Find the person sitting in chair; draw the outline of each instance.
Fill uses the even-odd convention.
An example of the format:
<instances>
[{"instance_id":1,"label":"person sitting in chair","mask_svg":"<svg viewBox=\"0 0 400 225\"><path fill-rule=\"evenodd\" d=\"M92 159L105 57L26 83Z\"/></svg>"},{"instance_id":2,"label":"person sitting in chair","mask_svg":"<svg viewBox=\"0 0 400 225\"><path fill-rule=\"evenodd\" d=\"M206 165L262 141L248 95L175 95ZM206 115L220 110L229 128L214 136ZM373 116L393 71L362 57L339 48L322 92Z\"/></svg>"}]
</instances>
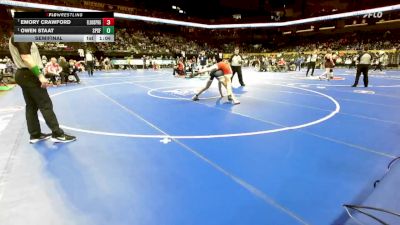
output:
<instances>
[{"instance_id":1,"label":"person sitting in chair","mask_svg":"<svg viewBox=\"0 0 400 225\"><path fill-rule=\"evenodd\" d=\"M183 60L181 57L178 61L177 65L174 68L174 69L173 73L174 77L176 72L179 76L184 76L185 74L185 66L183 62Z\"/></svg>"},{"instance_id":2,"label":"person sitting in chair","mask_svg":"<svg viewBox=\"0 0 400 225\"><path fill-rule=\"evenodd\" d=\"M60 57L59 62L60 67L62 68L62 72L60 72L61 79L61 83L65 83L68 82L68 76L70 71L69 69L69 65L65 58L64 57Z\"/></svg>"},{"instance_id":3,"label":"person sitting in chair","mask_svg":"<svg viewBox=\"0 0 400 225\"><path fill-rule=\"evenodd\" d=\"M6 66L5 73L13 75L16 71L16 67L12 60L8 58L3 59L6 60Z\"/></svg>"},{"instance_id":4,"label":"person sitting in chair","mask_svg":"<svg viewBox=\"0 0 400 225\"><path fill-rule=\"evenodd\" d=\"M286 62L282 57L277 63L279 71L282 72L282 71L285 72L287 71L287 64Z\"/></svg>"},{"instance_id":5,"label":"person sitting in chair","mask_svg":"<svg viewBox=\"0 0 400 225\"><path fill-rule=\"evenodd\" d=\"M83 70L79 67L81 66L79 62L73 61L75 60L70 59L69 61L70 75L71 76L73 76L78 84L80 83L80 79L77 73L82 71Z\"/></svg>"},{"instance_id":6,"label":"person sitting in chair","mask_svg":"<svg viewBox=\"0 0 400 225\"><path fill-rule=\"evenodd\" d=\"M57 85L57 80L59 80L61 75L59 74L62 72L62 68L60 66L57 62L57 61L55 57L52 57L50 61L46 66L44 70L45 72L45 77L49 79L55 85Z\"/></svg>"},{"instance_id":7,"label":"person sitting in chair","mask_svg":"<svg viewBox=\"0 0 400 225\"><path fill-rule=\"evenodd\" d=\"M5 63L4 64L2 59L0 59L0 74L3 75L7 72L6 71L7 67Z\"/></svg>"}]
</instances>

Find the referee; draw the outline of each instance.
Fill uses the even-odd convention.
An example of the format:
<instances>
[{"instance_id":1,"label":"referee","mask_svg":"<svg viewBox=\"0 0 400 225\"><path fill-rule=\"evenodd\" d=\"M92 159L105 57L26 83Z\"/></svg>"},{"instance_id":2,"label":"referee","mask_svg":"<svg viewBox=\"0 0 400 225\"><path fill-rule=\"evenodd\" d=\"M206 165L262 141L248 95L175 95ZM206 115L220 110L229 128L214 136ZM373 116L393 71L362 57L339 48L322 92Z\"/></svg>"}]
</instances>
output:
<instances>
[{"instance_id":1,"label":"referee","mask_svg":"<svg viewBox=\"0 0 400 225\"><path fill-rule=\"evenodd\" d=\"M93 76L94 64L94 58L91 52L91 51L87 50L89 51L86 52L85 59L86 64L89 77L92 76Z\"/></svg>"},{"instance_id":2,"label":"referee","mask_svg":"<svg viewBox=\"0 0 400 225\"><path fill-rule=\"evenodd\" d=\"M236 73L238 74L239 82L241 86L245 86L244 82L243 81L242 75L242 71L241 67L244 60L243 59L241 55L239 55L239 50L237 47L234 51L234 55L232 55L231 59L230 59L232 71L233 71L232 77L232 81L235 74Z\"/></svg>"},{"instance_id":3,"label":"referee","mask_svg":"<svg viewBox=\"0 0 400 225\"><path fill-rule=\"evenodd\" d=\"M18 69L15 75L15 82L21 87L26 105L26 120L31 144L51 138L52 142L60 142L64 143L68 142L75 141L76 137L65 134L60 127L53 109L52 102L47 91L48 81L41 72L42 65L40 55L36 44L31 42L18 43L14 42L14 38L12 35L9 41L9 49L14 62ZM52 135L42 133L38 117L38 110L40 110L44 118L47 125L52 131Z\"/></svg>"},{"instance_id":4,"label":"referee","mask_svg":"<svg viewBox=\"0 0 400 225\"><path fill-rule=\"evenodd\" d=\"M198 61L200 65L200 69L203 69L207 67L208 59L205 53L205 51L201 51L199 56L198 57Z\"/></svg>"},{"instance_id":5,"label":"referee","mask_svg":"<svg viewBox=\"0 0 400 225\"><path fill-rule=\"evenodd\" d=\"M314 50L312 54L308 56L307 61L308 65L307 63L307 68L306 77L307 77L310 70L311 69L312 69L311 74L311 76L313 76L316 64L316 63L318 56L317 50Z\"/></svg>"},{"instance_id":6,"label":"referee","mask_svg":"<svg viewBox=\"0 0 400 225\"><path fill-rule=\"evenodd\" d=\"M368 87L368 72L371 62L372 57L368 52L369 49L366 45L364 48L364 51L360 54L358 58L359 62L357 66L357 69L355 81L352 87L357 87L361 73L363 73L363 79L365 88L366 87Z\"/></svg>"}]
</instances>

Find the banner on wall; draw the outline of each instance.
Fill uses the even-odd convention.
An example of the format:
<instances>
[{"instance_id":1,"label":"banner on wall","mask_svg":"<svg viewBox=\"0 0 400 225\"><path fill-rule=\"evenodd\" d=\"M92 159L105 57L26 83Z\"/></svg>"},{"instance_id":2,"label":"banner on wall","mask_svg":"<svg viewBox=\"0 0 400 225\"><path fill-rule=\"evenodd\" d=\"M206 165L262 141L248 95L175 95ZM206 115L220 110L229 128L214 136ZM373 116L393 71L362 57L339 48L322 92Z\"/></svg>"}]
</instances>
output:
<instances>
[{"instance_id":1,"label":"banner on wall","mask_svg":"<svg viewBox=\"0 0 400 225\"><path fill-rule=\"evenodd\" d=\"M90 1L83 1L83 5L85 8L98 9L104 10L106 5L105 3Z\"/></svg>"},{"instance_id":2,"label":"banner on wall","mask_svg":"<svg viewBox=\"0 0 400 225\"><path fill-rule=\"evenodd\" d=\"M135 8L123 6L118 5L117 7L116 5L116 9L120 12L128 13L129 14L133 14L137 13L137 9Z\"/></svg>"},{"instance_id":3,"label":"banner on wall","mask_svg":"<svg viewBox=\"0 0 400 225\"><path fill-rule=\"evenodd\" d=\"M86 8L88 8L102 10L115 10L119 12L131 14L135 14L137 13L137 9L136 8L119 5L112 5L99 2L91 1L83 1L83 6Z\"/></svg>"}]
</instances>

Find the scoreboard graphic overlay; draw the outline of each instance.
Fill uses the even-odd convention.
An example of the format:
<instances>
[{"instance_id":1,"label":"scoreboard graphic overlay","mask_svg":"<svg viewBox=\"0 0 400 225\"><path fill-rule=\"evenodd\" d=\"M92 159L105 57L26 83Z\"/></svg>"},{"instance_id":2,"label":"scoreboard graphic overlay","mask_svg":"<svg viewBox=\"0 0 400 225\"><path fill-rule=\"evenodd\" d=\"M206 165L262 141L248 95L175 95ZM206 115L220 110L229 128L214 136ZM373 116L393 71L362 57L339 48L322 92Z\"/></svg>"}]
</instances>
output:
<instances>
[{"instance_id":1,"label":"scoreboard graphic overlay","mask_svg":"<svg viewBox=\"0 0 400 225\"><path fill-rule=\"evenodd\" d=\"M16 12L14 18L14 41L17 42L114 42L114 12Z\"/></svg>"}]
</instances>

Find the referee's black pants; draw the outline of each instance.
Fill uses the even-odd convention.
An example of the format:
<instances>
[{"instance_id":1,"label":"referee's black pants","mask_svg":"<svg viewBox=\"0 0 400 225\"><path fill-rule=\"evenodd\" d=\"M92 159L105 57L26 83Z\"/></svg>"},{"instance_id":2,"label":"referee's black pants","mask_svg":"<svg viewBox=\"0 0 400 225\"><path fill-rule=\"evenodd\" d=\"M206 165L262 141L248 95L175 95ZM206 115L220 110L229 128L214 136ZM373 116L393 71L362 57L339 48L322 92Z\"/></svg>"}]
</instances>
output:
<instances>
[{"instance_id":1,"label":"referee's black pants","mask_svg":"<svg viewBox=\"0 0 400 225\"><path fill-rule=\"evenodd\" d=\"M307 66L307 70L306 75L307 77L310 70L311 69L312 69L311 74L311 76L313 76L316 64L316 62L309 62Z\"/></svg>"},{"instance_id":2,"label":"referee's black pants","mask_svg":"<svg viewBox=\"0 0 400 225\"><path fill-rule=\"evenodd\" d=\"M94 62L92 61L87 61L87 68L88 74L89 76L93 76L94 64Z\"/></svg>"},{"instance_id":3,"label":"referee's black pants","mask_svg":"<svg viewBox=\"0 0 400 225\"><path fill-rule=\"evenodd\" d=\"M59 123L53 110L53 105L46 88L41 88L41 84L37 77L28 69L18 69L15 75L16 82L22 89L23 94L26 105L26 118L28 129L29 134L35 138L39 137L41 133L40 123L38 117L38 110L40 110L44 118L47 125L51 130L54 136L58 136L64 134L63 130L59 127Z\"/></svg>"},{"instance_id":4,"label":"referee's black pants","mask_svg":"<svg viewBox=\"0 0 400 225\"><path fill-rule=\"evenodd\" d=\"M357 86L359 81L359 79L361 75L361 73L363 74L363 78L364 86L367 87L368 87L368 75L369 65L365 64L358 64L357 67L357 69L355 81L353 86Z\"/></svg>"},{"instance_id":5,"label":"referee's black pants","mask_svg":"<svg viewBox=\"0 0 400 225\"><path fill-rule=\"evenodd\" d=\"M242 85L240 86L245 86L244 82L243 81L241 66L231 66L233 74L232 72L232 76L231 81L233 81L233 78L236 72L238 74L239 82Z\"/></svg>"}]
</instances>

